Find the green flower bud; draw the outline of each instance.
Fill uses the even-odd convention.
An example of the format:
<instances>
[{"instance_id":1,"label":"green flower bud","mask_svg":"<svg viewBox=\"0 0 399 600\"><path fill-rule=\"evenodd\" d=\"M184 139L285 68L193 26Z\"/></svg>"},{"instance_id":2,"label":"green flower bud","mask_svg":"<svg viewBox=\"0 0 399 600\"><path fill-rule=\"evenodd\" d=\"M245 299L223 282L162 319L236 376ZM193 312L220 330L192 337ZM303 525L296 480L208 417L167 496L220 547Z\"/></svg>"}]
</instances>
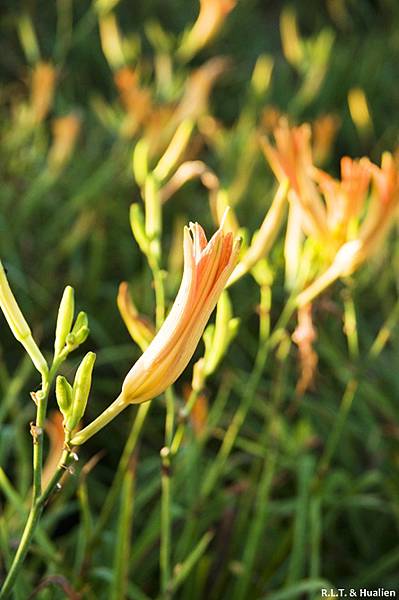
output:
<instances>
[{"instance_id":1,"label":"green flower bud","mask_svg":"<svg viewBox=\"0 0 399 600\"><path fill-rule=\"evenodd\" d=\"M67 335L66 339L66 343L69 352L75 349L84 342L87 338L90 332L88 325L88 320L86 312L81 311L78 315L76 319L75 323L70 334Z\"/></svg>"},{"instance_id":2,"label":"green flower bud","mask_svg":"<svg viewBox=\"0 0 399 600\"><path fill-rule=\"evenodd\" d=\"M64 291L60 304L58 314L56 328L55 342L54 346L56 356L60 353L66 343L66 339L71 329L74 315L74 291L71 286L67 286Z\"/></svg>"},{"instance_id":3,"label":"green flower bud","mask_svg":"<svg viewBox=\"0 0 399 600\"><path fill-rule=\"evenodd\" d=\"M83 326L76 332L75 337L75 341L76 345L81 345L87 338L90 332L89 328L85 326Z\"/></svg>"},{"instance_id":4,"label":"green flower bud","mask_svg":"<svg viewBox=\"0 0 399 600\"><path fill-rule=\"evenodd\" d=\"M83 359L76 373L72 391L72 405L66 424L66 429L71 432L75 430L83 416L85 411L91 387L92 373L96 357L95 353L89 351Z\"/></svg>"},{"instance_id":5,"label":"green flower bud","mask_svg":"<svg viewBox=\"0 0 399 600\"><path fill-rule=\"evenodd\" d=\"M135 179L139 186L142 186L144 183L148 173L148 158L149 146L148 142L145 138L141 138L137 143L134 149L133 154L133 172Z\"/></svg>"},{"instance_id":6,"label":"green flower bud","mask_svg":"<svg viewBox=\"0 0 399 600\"><path fill-rule=\"evenodd\" d=\"M6 273L0 260L0 307L8 323L11 330L15 337L24 347L38 371L43 375L48 373L48 366L44 357L32 336L30 328L23 315L19 307L7 280Z\"/></svg>"},{"instance_id":7,"label":"green flower bud","mask_svg":"<svg viewBox=\"0 0 399 600\"><path fill-rule=\"evenodd\" d=\"M88 327L88 318L86 313L82 311L78 313L75 323L72 329L71 333L75 334L83 327Z\"/></svg>"},{"instance_id":8,"label":"green flower bud","mask_svg":"<svg viewBox=\"0 0 399 600\"><path fill-rule=\"evenodd\" d=\"M76 338L74 334L72 333L71 333L67 335L66 342L67 347L68 345L68 350L73 350L76 346Z\"/></svg>"},{"instance_id":9,"label":"green flower bud","mask_svg":"<svg viewBox=\"0 0 399 600\"><path fill-rule=\"evenodd\" d=\"M68 382L65 377L61 376L57 376L56 382L56 386L55 390L57 402L61 412L64 418L64 422L68 418L70 411L72 403L72 386Z\"/></svg>"}]
</instances>

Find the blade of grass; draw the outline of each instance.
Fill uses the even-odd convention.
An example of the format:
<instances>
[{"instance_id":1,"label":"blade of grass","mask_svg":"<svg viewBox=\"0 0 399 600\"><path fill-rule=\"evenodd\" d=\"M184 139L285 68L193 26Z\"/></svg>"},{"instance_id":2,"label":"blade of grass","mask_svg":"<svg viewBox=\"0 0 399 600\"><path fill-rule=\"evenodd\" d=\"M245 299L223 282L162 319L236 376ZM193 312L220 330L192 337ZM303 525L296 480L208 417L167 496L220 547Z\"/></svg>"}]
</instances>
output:
<instances>
[{"instance_id":1,"label":"blade of grass","mask_svg":"<svg viewBox=\"0 0 399 600\"><path fill-rule=\"evenodd\" d=\"M134 498L135 470L135 464L132 462L125 475L121 492L120 509L117 530L117 534L115 540L115 547L113 575L110 591L110 600L119 600L126 596L128 585L129 561L130 553L133 516Z\"/></svg>"}]
</instances>

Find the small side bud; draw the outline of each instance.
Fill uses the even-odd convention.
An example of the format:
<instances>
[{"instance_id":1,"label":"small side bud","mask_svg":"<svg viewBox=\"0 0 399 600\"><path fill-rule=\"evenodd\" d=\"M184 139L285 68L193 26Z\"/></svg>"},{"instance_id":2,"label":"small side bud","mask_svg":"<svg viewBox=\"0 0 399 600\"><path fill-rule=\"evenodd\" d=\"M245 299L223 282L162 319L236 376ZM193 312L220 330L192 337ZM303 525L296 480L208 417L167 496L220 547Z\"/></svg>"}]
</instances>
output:
<instances>
[{"instance_id":1,"label":"small side bud","mask_svg":"<svg viewBox=\"0 0 399 600\"><path fill-rule=\"evenodd\" d=\"M66 340L66 344L69 352L75 349L83 343L87 338L90 332L88 325L88 321L87 314L83 311L78 314L75 323L70 334L67 335Z\"/></svg>"},{"instance_id":2,"label":"small side bud","mask_svg":"<svg viewBox=\"0 0 399 600\"><path fill-rule=\"evenodd\" d=\"M71 432L75 430L83 416L85 411L91 387L92 373L96 357L96 356L93 352L89 352L83 359L76 373L72 391L72 406L66 424L66 429Z\"/></svg>"},{"instance_id":3,"label":"small side bud","mask_svg":"<svg viewBox=\"0 0 399 600\"><path fill-rule=\"evenodd\" d=\"M78 313L76 320L71 332L75 334L83 327L88 327L88 318L86 313L82 311Z\"/></svg>"},{"instance_id":4,"label":"small side bud","mask_svg":"<svg viewBox=\"0 0 399 600\"><path fill-rule=\"evenodd\" d=\"M75 337L75 342L76 346L78 346L84 343L84 342L87 338L90 332L89 328L84 326L85 327L82 327L76 332Z\"/></svg>"},{"instance_id":5,"label":"small side bud","mask_svg":"<svg viewBox=\"0 0 399 600\"><path fill-rule=\"evenodd\" d=\"M70 332L73 320L75 303L74 300L74 291L71 286L67 286L64 291L59 307L56 328L55 342L54 346L55 352L55 356L59 354L65 345L67 336Z\"/></svg>"},{"instance_id":6,"label":"small side bud","mask_svg":"<svg viewBox=\"0 0 399 600\"><path fill-rule=\"evenodd\" d=\"M55 389L56 399L60 410L64 418L64 421L66 421L69 415L71 409L72 401L72 386L68 382L65 377L61 376L57 376Z\"/></svg>"}]
</instances>

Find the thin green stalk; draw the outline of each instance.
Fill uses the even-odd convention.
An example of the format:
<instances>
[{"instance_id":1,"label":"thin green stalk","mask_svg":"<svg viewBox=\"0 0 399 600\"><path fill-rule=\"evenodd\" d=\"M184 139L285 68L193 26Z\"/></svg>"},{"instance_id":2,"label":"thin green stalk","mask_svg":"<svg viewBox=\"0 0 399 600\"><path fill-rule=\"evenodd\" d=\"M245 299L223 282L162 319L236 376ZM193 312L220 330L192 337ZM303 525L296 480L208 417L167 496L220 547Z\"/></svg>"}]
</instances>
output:
<instances>
[{"instance_id":1,"label":"thin green stalk","mask_svg":"<svg viewBox=\"0 0 399 600\"><path fill-rule=\"evenodd\" d=\"M398 301L380 329L369 351L369 357L374 358L378 356L381 352L390 338L399 318L399 301Z\"/></svg>"},{"instance_id":2,"label":"thin green stalk","mask_svg":"<svg viewBox=\"0 0 399 600\"><path fill-rule=\"evenodd\" d=\"M251 517L252 502L251 494L244 495L241 511L240 525L237 529L240 535L247 531L249 521L251 524L248 534L245 533L245 542L242 561L243 567L243 574L238 580L234 598L243 599L247 597L262 533L264 529L269 505L269 497L274 474L276 469L278 450L277 446L278 440L275 433L276 427L276 417L279 413L279 408L284 397L286 377L286 367L291 345L288 335L281 343L277 351L277 371L275 380L272 387L273 391L270 401L271 412L265 410L263 430L259 437L259 447L263 460L259 470L257 460L252 470L251 480L256 491L254 513Z\"/></svg>"},{"instance_id":3,"label":"thin green stalk","mask_svg":"<svg viewBox=\"0 0 399 600\"><path fill-rule=\"evenodd\" d=\"M273 332L265 342L262 338L263 328L261 322L260 327L260 342L254 366L247 384L240 404L226 432L220 449L204 480L201 491L201 497L205 498L209 495L222 471L229 455L234 445L239 432L244 422L259 384L269 354L278 344L284 335L285 328L295 310L295 302L288 301L282 312Z\"/></svg>"},{"instance_id":4,"label":"thin green stalk","mask_svg":"<svg viewBox=\"0 0 399 600\"><path fill-rule=\"evenodd\" d=\"M149 410L152 402L146 402L139 406L132 425L130 433L127 440L121 457L117 469L114 479L104 502L99 516L97 520L90 544L91 548L101 533L109 518L115 505L117 497L131 458L136 448L139 437L142 430Z\"/></svg>"},{"instance_id":5,"label":"thin green stalk","mask_svg":"<svg viewBox=\"0 0 399 600\"><path fill-rule=\"evenodd\" d=\"M163 322L165 318L165 301L164 282L164 278L163 273L159 266L158 262L153 256L148 256L148 261L152 272L156 306L155 312L156 320L156 326L158 330Z\"/></svg>"},{"instance_id":6,"label":"thin green stalk","mask_svg":"<svg viewBox=\"0 0 399 600\"><path fill-rule=\"evenodd\" d=\"M165 392L166 406L165 433L165 445L160 454L162 463L161 488L161 521L160 544L160 563L161 589L162 593L166 593L171 576L171 526L172 522L171 511L171 457L170 448L173 440L175 407L172 389L168 388ZM161 326L165 317L165 298L163 274L159 266L158 260L154 254L150 252L147 257L153 276L156 304L156 325L158 330ZM154 240L159 243L161 239Z\"/></svg>"},{"instance_id":7,"label":"thin green stalk","mask_svg":"<svg viewBox=\"0 0 399 600\"><path fill-rule=\"evenodd\" d=\"M214 536L212 532L208 531L203 536L188 556L179 566L173 578L170 582L166 597L170 598L186 579L195 565L205 552Z\"/></svg>"},{"instance_id":8,"label":"thin green stalk","mask_svg":"<svg viewBox=\"0 0 399 600\"><path fill-rule=\"evenodd\" d=\"M251 374L240 404L226 432L220 449L203 482L201 492L201 497L205 498L209 495L222 471L236 440L238 434L245 420L263 372L269 352L269 347L265 345L260 348L256 359L254 368Z\"/></svg>"},{"instance_id":9,"label":"thin green stalk","mask_svg":"<svg viewBox=\"0 0 399 600\"><path fill-rule=\"evenodd\" d=\"M352 378L348 383L344 392L335 423L326 443L323 454L318 465L318 471L320 477L327 471L342 434L345 424L353 402L354 397L358 388L358 382Z\"/></svg>"},{"instance_id":10,"label":"thin green stalk","mask_svg":"<svg viewBox=\"0 0 399 600\"><path fill-rule=\"evenodd\" d=\"M307 551L309 516L310 509L309 508L310 497L314 468L314 459L311 455L306 455L301 457L298 467L298 487L296 503L296 512L293 531L293 540L285 588L288 587L296 582L301 580L304 574L305 563Z\"/></svg>"},{"instance_id":11,"label":"thin green stalk","mask_svg":"<svg viewBox=\"0 0 399 600\"><path fill-rule=\"evenodd\" d=\"M126 473L124 478L121 496L120 509L115 547L113 574L109 598L112 600L119 600L127 595L130 549L133 517L134 495L134 481L135 477L134 470L134 464L132 464Z\"/></svg>"},{"instance_id":12,"label":"thin green stalk","mask_svg":"<svg viewBox=\"0 0 399 600\"><path fill-rule=\"evenodd\" d=\"M263 471L258 486L256 500L255 513L252 519L246 542L242 561L244 569L243 573L238 580L236 593L234 595L234 600L243 600L248 597L247 592L250 584L252 572L260 540L263 533L267 515L269 494L276 466L276 453L271 451L264 461Z\"/></svg>"},{"instance_id":13,"label":"thin green stalk","mask_svg":"<svg viewBox=\"0 0 399 600\"><path fill-rule=\"evenodd\" d=\"M321 569L321 549L322 527L321 517L322 509L321 497L317 495L316 497L312 498L310 508L310 535L311 539L310 542L311 546L310 551L310 562L309 573L310 579L316 579L320 577ZM315 592L312 597L312 600L318 600L321 594Z\"/></svg>"},{"instance_id":14,"label":"thin green stalk","mask_svg":"<svg viewBox=\"0 0 399 600\"><path fill-rule=\"evenodd\" d=\"M77 496L79 501L80 511L79 526L75 551L74 572L78 575L81 571L85 556L87 545L92 536L93 524L93 520L90 508L86 474L83 474L77 490Z\"/></svg>"},{"instance_id":15,"label":"thin green stalk","mask_svg":"<svg viewBox=\"0 0 399 600\"><path fill-rule=\"evenodd\" d=\"M60 355L53 363L51 370L42 374L42 386L40 392L36 393L37 411L35 424L31 426L31 432L33 440L33 479L31 507L21 539L9 572L4 582L0 592L0 599L6 598L11 591L30 546L45 503L61 477L63 472L64 464L68 459L70 452L66 449L62 456L58 467L53 477L43 493L42 488L43 444L44 430L44 426L46 415L48 398L51 385L60 363L64 360L64 356Z\"/></svg>"},{"instance_id":16,"label":"thin green stalk","mask_svg":"<svg viewBox=\"0 0 399 600\"><path fill-rule=\"evenodd\" d=\"M0 489L13 508L20 514L22 518L27 518L28 508L20 496L7 477L3 469L0 467ZM39 526L36 531L36 538L46 556L54 558L57 554L57 550L47 535Z\"/></svg>"},{"instance_id":17,"label":"thin green stalk","mask_svg":"<svg viewBox=\"0 0 399 600\"><path fill-rule=\"evenodd\" d=\"M0 591L0 600L4 599L9 595L12 590L32 541L34 534L45 504L61 478L70 461L70 450L65 450L59 462L59 464L53 476L46 489L35 498L35 496L28 517L18 548L13 560L11 567ZM35 493L37 494L38 487L36 482ZM40 453L36 453L36 459L40 457Z\"/></svg>"},{"instance_id":18,"label":"thin green stalk","mask_svg":"<svg viewBox=\"0 0 399 600\"><path fill-rule=\"evenodd\" d=\"M165 447L161 451L162 468L161 483L162 494L161 499L161 526L160 549L161 592L166 594L171 576L171 546L170 542L171 538L171 476L170 453L169 448Z\"/></svg>"},{"instance_id":19,"label":"thin green stalk","mask_svg":"<svg viewBox=\"0 0 399 600\"><path fill-rule=\"evenodd\" d=\"M184 438L185 433L187 425L187 420L198 398L199 394L199 390L192 390L190 394L186 404L181 412L183 420L179 424L174 435L170 445L171 453L173 456L177 453Z\"/></svg>"},{"instance_id":20,"label":"thin green stalk","mask_svg":"<svg viewBox=\"0 0 399 600\"><path fill-rule=\"evenodd\" d=\"M165 392L166 406L165 434L165 445L169 450L172 443L173 437L174 428L175 412L175 405L173 393L172 388L168 388Z\"/></svg>"}]
</instances>

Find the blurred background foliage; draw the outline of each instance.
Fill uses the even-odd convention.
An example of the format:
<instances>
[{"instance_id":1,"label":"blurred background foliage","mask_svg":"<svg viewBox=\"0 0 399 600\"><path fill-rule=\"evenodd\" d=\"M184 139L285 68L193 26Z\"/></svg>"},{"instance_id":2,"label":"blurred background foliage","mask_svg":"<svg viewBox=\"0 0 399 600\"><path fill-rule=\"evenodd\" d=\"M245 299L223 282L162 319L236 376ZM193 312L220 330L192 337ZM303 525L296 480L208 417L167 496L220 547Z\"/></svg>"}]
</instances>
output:
<instances>
[{"instance_id":1,"label":"blurred background foliage","mask_svg":"<svg viewBox=\"0 0 399 600\"><path fill-rule=\"evenodd\" d=\"M255 142L258 131L270 133L280 114L288 114L293 122L312 121L323 167L336 176L341 155L368 156L378 162L383 150L397 151L399 90L399 3L395 0L333 0L301 2L239 0L213 41L186 59L178 54L182 33L197 19L198 2L177 0L15 2L4 0L1 11L0 34L0 252L14 290L43 348L51 348L58 301L66 283L75 287L78 306L89 314L91 335L84 347L99 352L87 418L96 416L117 395L123 376L140 353L125 329L115 304L119 281L127 280L140 312L153 317L154 303L151 276L131 234L128 207L141 196L132 174L132 151L148 124L128 125L129 104L117 75L123 67L139 73L143 105L150 96L154 145L161 136L164 115L182 105L196 123L187 158L200 158L216 173L236 210L239 222L252 232L258 228L275 191L275 181ZM321 586L399 588L398 509L399 504L398 389L398 243L392 239L388 248L354 278L351 289L357 317L358 354L348 345L348 315L343 312L346 291L338 283L314 306L319 362L315 385L300 398L295 393L298 375L296 347L291 343L292 321L276 352L270 357L244 423L220 464L220 448L241 406L257 349L259 286L247 275L231 291L235 315L241 318L240 332L230 348L219 374L209 381L204 403L207 420L198 437L193 418L181 449L173 462L172 549L175 582L163 598L319 598ZM163 444L164 401L154 401L125 483L101 532L95 526L137 409L132 407L82 449L82 465L50 507L15 596L22 599L42 579L38 598L91 598L124 598L114 581L119 581L118 535L134 504L132 546L122 555L130 574L126 597L140 600L157 597L161 448ZM3 322L1 326L1 419L0 460L12 482L2 479L2 491L9 501L1 521L0 546L7 565L7 535L15 541L21 526L8 484L23 498L29 488L30 444L27 426L35 411L27 393L35 386L35 376ZM164 206L163 268L172 270L167 280L168 303L173 299L179 280L179 253L173 250L176 224L192 219L213 230L206 188L194 180L178 191ZM196 111L199 92L188 96L187 79L218 55L228 58L204 94L204 105ZM270 257L273 281L272 322L276 320L284 304L282 240L277 240ZM378 355L367 352L378 332L389 341ZM184 385L177 383L176 418L182 418ZM124 50L105 41L116 25ZM51 65L42 75L35 94L32 83L39 64ZM68 359L64 372L72 373L78 360Z\"/></svg>"}]
</instances>

